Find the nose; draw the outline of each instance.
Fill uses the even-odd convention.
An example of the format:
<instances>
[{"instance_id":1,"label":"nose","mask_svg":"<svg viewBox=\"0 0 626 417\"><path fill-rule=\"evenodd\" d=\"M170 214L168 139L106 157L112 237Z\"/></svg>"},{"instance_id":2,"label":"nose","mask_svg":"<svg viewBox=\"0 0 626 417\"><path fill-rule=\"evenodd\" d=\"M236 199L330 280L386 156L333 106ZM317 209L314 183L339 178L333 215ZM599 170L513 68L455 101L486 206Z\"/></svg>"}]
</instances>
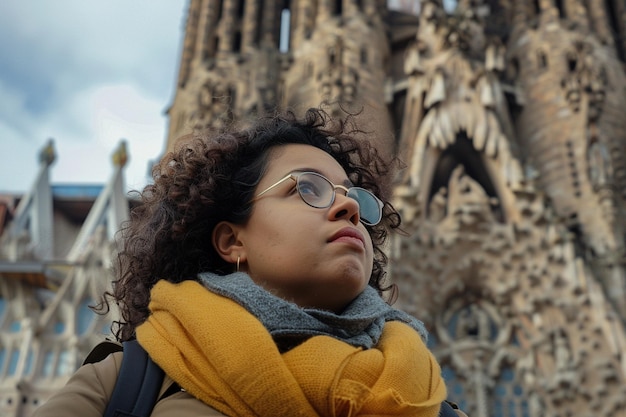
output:
<instances>
[{"instance_id":1,"label":"nose","mask_svg":"<svg viewBox=\"0 0 626 417\"><path fill-rule=\"evenodd\" d=\"M336 189L335 199L328 212L329 219L334 221L336 220L347 219L356 226L360 221L359 210L360 208L358 202L354 199L346 196L347 191L342 187L337 187L340 189Z\"/></svg>"}]
</instances>

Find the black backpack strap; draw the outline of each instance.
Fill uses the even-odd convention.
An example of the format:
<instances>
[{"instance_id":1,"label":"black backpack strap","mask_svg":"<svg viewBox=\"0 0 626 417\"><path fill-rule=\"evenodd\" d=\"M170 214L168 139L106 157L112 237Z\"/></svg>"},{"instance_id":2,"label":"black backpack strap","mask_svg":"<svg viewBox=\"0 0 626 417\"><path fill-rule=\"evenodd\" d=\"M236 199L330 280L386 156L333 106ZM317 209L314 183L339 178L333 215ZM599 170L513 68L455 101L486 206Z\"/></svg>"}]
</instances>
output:
<instances>
[{"instance_id":1,"label":"black backpack strap","mask_svg":"<svg viewBox=\"0 0 626 417\"><path fill-rule=\"evenodd\" d=\"M450 403L446 401L444 401L441 405L440 411L439 413L439 417L458 417L458 415L455 410L455 408L459 408L454 406Z\"/></svg>"},{"instance_id":2,"label":"black backpack strap","mask_svg":"<svg viewBox=\"0 0 626 417\"><path fill-rule=\"evenodd\" d=\"M84 360L82 365L99 362L106 358L110 354L124 350L121 344L113 341L105 340L97 345L92 349Z\"/></svg>"},{"instance_id":3,"label":"black backpack strap","mask_svg":"<svg viewBox=\"0 0 626 417\"><path fill-rule=\"evenodd\" d=\"M103 417L146 417L150 415L155 404L164 379L164 372L157 364L153 362L146 351L134 340L123 343L123 354L122 364L114 390Z\"/></svg>"}]
</instances>

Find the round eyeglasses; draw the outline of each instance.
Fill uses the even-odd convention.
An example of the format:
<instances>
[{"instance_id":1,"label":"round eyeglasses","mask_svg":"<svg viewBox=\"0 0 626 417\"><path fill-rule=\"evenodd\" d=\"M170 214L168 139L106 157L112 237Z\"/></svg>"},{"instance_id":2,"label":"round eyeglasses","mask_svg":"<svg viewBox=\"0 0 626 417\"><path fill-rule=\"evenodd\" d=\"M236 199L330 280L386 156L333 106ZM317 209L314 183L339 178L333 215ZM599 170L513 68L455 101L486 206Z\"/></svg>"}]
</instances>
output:
<instances>
[{"instance_id":1,"label":"round eyeglasses","mask_svg":"<svg viewBox=\"0 0 626 417\"><path fill-rule=\"evenodd\" d=\"M382 217L382 209L385 204L371 192L361 187L347 187L340 185L336 185L322 175L315 172L301 172L297 173L291 173L255 196L253 201L290 178L296 182L296 188L303 201L310 206L316 208L326 208L331 206L335 199L336 194L335 190L338 188L346 191L346 196L355 200L359 206L359 213L360 221L366 225L373 226L379 223Z\"/></svg>"}]
</instances>

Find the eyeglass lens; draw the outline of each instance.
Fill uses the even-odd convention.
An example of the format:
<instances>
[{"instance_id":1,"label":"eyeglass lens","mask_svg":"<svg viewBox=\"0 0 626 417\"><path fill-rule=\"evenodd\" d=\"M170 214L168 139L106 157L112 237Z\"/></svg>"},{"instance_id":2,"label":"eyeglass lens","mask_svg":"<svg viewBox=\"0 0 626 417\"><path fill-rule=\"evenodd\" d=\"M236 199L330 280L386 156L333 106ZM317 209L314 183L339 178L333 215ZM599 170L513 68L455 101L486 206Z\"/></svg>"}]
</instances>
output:
<instances>
[{"instance_id":1,"label":"eyeglass lens","mask_svg":"<svg viewBox=\"0 0 626 417\"><path fill-rule=\"evenodd\" d=\"M315 173L303 173L298 176L297 181L298 192L303 200L308 204L314 207L319 208L329 207L332 203L334 199L334 186L327 178ZM368 190L358 187L351 187L348 191L347 196L357 201L359 205L359 215L363 223L370 225L374 225L378 223L382 216L382 203Z\"/></svg>"}]
</instances>

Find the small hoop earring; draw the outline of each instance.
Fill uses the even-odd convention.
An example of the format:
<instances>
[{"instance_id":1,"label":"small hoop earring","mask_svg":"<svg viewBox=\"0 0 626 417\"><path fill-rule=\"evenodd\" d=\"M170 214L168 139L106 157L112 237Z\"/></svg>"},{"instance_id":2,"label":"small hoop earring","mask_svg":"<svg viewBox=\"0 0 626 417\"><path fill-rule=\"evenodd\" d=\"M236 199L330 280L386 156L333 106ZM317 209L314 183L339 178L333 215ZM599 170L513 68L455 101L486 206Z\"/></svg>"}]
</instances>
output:
<instances>
[{"instance_id":1,"label":"small hoop earring","mask_svg":"<svg viewBox=\"0 0 626 417\"><path fill-rule=\"evenodd\" d=\"M239 272L240 268L240 256L238 256L236 266L236 271Z\"/></svg>"}]
</instances>

